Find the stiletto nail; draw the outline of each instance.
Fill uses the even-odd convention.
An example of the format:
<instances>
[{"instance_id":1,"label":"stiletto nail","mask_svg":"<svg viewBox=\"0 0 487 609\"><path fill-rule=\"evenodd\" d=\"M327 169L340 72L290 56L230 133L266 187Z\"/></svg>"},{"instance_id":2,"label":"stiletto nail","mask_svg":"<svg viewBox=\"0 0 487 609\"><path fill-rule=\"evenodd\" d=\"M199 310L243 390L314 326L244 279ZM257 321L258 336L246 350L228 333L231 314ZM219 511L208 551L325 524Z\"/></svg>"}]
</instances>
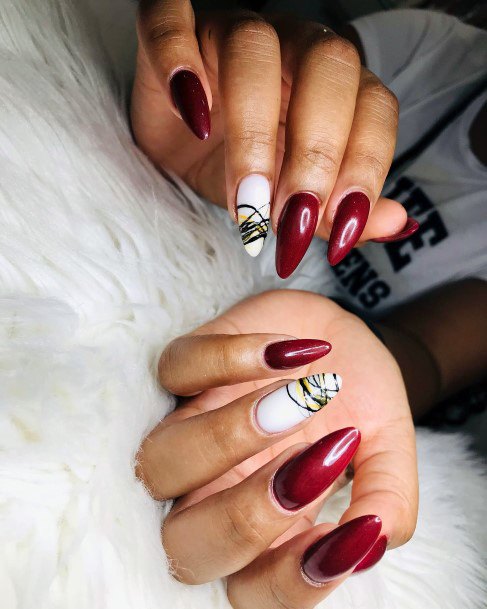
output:
<instances>
[{"instance_id":1,"label":"stiletto nail","mask_svg":"<svg viewBox=\"0 0 487 609\"><path fill-rule=\"evenodd\" d=\"M403 229L399 232L393 235L385 237L372 239L371 241L379 243L384 243L398 241L405 239L409 237L415 233L418 229L419 225L418 221L411 217L408 217L405 225Z\"/></svg>"},{"instance_id":2,"label":"stiletto nail","mask_svg":"<svg viewBox=\"0 0 487 609\"><path fill-rule=\"evenodd\" d=\"M267 178L259 174L252 174L242 179L239 185L237 193L237 212L239 229L244 246L247 252L253 257L257 256L263 248L264 242L267 235L270 215L270 184Z\"/></svg>"},{"instance_id":3,"label":"stiletto nail","mask_svg":"<svg viewBox=\"0 0 487 609\"><path fill-rule=\"evenodd\" d=\"M327 355L331 349L330 343L321 340L309 339L297 339L276 342L267 346L264 352L264 358L268 366L274 369L283 370L296 368L310 363Z\"/></svg>"},{"instance_id":4,"label":"stiletto nail","mask_svg":"<svg viewBox=\"0 0 487 609\"><path fill-rule=\"evenodd\" d=\"M345 469L353 457L360 443L360 432L354 428L345 428L332 433L324 437L284 464L276 473L273 480L273 490L275 498L281 506L288 510L296 510L308 504L321 495L339 476Z\"/></svg>"},{"instance_id":5,"label":"stiletto nail","mask_svg":"<svg viewBox=\"0 0 487 609\"><path fill-rule=\"evenodd\" d=\"M303 573L312 581L318 583L325 583L340 577L357 566L373 546L379 536L381 528L381 521L379 517L372 515L356 518L338 527L310 546L303 555L302 566Z\"/></svg>"},{"instance_id":6,"label":"stiletto nail","mask_svg":"<svg viewBox=\"0 0 487 609\"><path fill-rule=\"evenodd\" d=\"M362 572L371 568L381 560L386 551L387 545L387 536L381 535L377 540L371 549L355 568L353 572L354 573Z\"/></svg>"},{"instance_id":7,"label":"stiletto nail","mask_svg":"<svg viewBox=\"0 0 487 609\"><path fill-rule=\"evenodd\" d=\"M338 392L342 385L342 380L339 375L332 373L323 373L306 377L293 381L265 396L258 402L256 409L256 422L263 431L270 433L277 433L293 427L322 409Z\"/></svg>"},{"instance_id":8,"label":"stiletto nail","mask_svg":"<svg viewBox=\"0 0 487 609\"><path fill-rule=\"evenodd\" d=\"M172 77L170 81L170 87L173 100L175 105L179 111L182 118L194 134L201 140L205 140L209 137L211 127L210 114L207 97L201 82L196 74L188 70L178 70Z\"/></svg>"},{"instance_id":9,"label":"stiletto nail","mask_svg":"<svg viewBox=\"0 0 487 609\"><path fill-rule=\"evenodd\" d=\"M370 207L370 203L368 198L363 192L352 192L345 197L339 205L334 218L331 233L329 238L328 251L327 255L329 263L333 266L340 262L350 251L358 241L365 227L368 218Z\"/></svg>"},{"instance_id":10,"label":"stiletto nail","mask_svg":"<svg viewBox=\"0 0 487 609\"><path fill-rule=\"evenodd\" d=\"M305 192L301 192L292 195L286 203L281 216L277 232L276 255L276 268L278 275L282 278L288 278L297 267L305 254L314 235L318 219L320 202L315 195Z\"/></svg>"}]
</instances>

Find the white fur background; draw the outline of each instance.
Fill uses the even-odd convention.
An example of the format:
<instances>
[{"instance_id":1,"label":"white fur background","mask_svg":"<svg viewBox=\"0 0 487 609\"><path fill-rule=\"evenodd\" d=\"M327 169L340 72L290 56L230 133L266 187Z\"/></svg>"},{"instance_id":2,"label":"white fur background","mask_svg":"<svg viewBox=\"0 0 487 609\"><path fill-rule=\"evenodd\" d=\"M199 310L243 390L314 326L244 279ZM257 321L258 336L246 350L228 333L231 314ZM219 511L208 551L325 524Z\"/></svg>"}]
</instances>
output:
<instances>
[{"instance_id":1,"label":"white fur background","mask_svg":"<svg viewBox=\"0 0 487 609\"><path fill-rule=\"evenodd\" d=\"M225 216L162 178L134 147L127 124L125 84L130 76L134 45L133 22L134 4L124 0L90 0L98 16L90 16L86 0L0 0L0 609L228 609L222 581L190 589L171 579L159 539L159 528L167 506L154 503L133 476L133 459L141 439L172 406L170 397L159 392L152 369L159 349L171 338L204 321L255 289L274 286L276 281L271 271L272 239L261 261L251 266ZM331 609L475 609L484 607L486 534L484 524L487 494L480 466L467 454L462 438L421 432L418 438L422 501L417 534L407 546L388 554L375 570L351 579L324 604ZM318 244L291 285L309 288L318 274ZM346 491L327 505L327 519L334 518L348 501ZM326 276L317 288L326 288Z\"/></svg>"}]
</instances>

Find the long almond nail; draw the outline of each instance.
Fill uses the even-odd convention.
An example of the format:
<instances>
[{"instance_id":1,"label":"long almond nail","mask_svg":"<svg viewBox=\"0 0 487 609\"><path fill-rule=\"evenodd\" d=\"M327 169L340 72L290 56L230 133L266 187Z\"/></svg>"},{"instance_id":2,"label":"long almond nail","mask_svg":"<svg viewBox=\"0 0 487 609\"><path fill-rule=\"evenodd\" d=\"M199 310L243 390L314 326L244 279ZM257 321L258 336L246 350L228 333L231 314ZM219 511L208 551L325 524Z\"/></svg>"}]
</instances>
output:
<instances>
[{"instance_id":1,"label":"long almond nail","mask_svg":"<svg viewBox=\"0 0 487 609\"><path fill-rule=\"evenodd\" d=\"M342 380L339 375L332 373L323 373L306 377L293 381L262 398L256 406L256 422L262 430L268 433L278 433L294 427L323 408L338 392L342 385Z\"/></svg>"},{"instance_id":2,"label":"long almond nail","mask_svg":"<svg viewBox=\"0 0 487 609\"><path fill-rule=\"evenodd\" d=\"M411 217L408 217L405 226L396 234L385 237L372 239L371 241L379 243L383 243L392 242L403 240L409 237L415 233L419 229L419 225L418 221Z\"/></svg>"},{"instance_id":3,"label":"long almond nail","mask_svg":"<svg viewBox=\"0 0 487 609\"><path fill-rule=\"evenodd\" d=\"M209 137L211 127L210 114L207 97L201 82L196 74L188 70L178 70L172 77L170 81L170 87L173 100L182 118L194 134L201 140L205 140Z\"/></svg>"},{"instance_id":4,"label":"long almond nail","mask_svg":"<svg viewBox=\"0 0 487 609\"><path fill-rule=\"evenodd\" d=\"M366 225L370 209L370 202L367 196L361 192L352 192L345 197L339 205L334 218L331 233L329 238L328 251L327 255L329 263L333 266L337 264L348 254L358 241Z\"/></svg>"},{"instance_id":5,"label":"long almond nail","mask_svg":"<svg viewBox=\"0 0 487 609\"><path fill-rule=\"evenodd\" d=\"M345 469L353 457L360 443L360 432L354 428L346 428L334 432L322 438L286 463L275 473L272 486L275 498L281 506L288 510L297 510L313 501L323 493L339 476Z\"/></svg>"},{"instance_id":6,"label":"long almond nail","mask_svg":"<svg viewBox=\"0 0 487 609\"><path fill-rule=\"evenodd\" d=\"M263 175L257 174L252 174L242 179L239 185L237 193L237 212L239 229L243 244L247 252L253 257L257 256L261 252L267 235L270 215L270 183Z\"/></svg>"},{"instance_id":7,"label":"long almond nail","mask_svg":"<svg viewBox=\"0 0 487 609\"><path fill-rule=\"evenodd\" d=\"M277 233L276 252L276 269L278 274L282 279L290 276L298 266L306 252L314 235L318 219L320 203L317 197L311 193L301 192L291 196L286 203L281 216Z\"/></svg>"},{"instance_id":8,"label":"long almond nail","mask_svg":"<svg viewBox=\"0 0 487 609\"><path fill-rule=\"evenodd\" d=\"M381 529L381 521L379 517L371 515L356 518L338 527L316 542L305 551L302 562L303 573L312 581L318 583L325 583L340 577L357 566L370 550L378 539Z\"/></svg>"},{"instance_id":9,"label":"long almond nail","mask_svg":"<svg viewBox=\"0 0 487 609\"><path fill-rule=\"evenodd\" d=\"M329 353L331 349L331 345L327 341L311 339L292 339L273 343L267 346L264 352L264 358L268 366L274 369L281 370L297 368L303 366L323 357Z\"/></svg>"},{"instance_id":10,"label":"long almond nail","mask_svg":"<svg viewBox=\"0 0 487 609\"><path fill-rule=\"evenodd\" d=\"M360 562L354 569L353 573L358 573L369 569L376 565L380 561L384 555L386 551L387 547L387 536L381 535L375 543L364 558Z\"/></svg>"}]
</instances>

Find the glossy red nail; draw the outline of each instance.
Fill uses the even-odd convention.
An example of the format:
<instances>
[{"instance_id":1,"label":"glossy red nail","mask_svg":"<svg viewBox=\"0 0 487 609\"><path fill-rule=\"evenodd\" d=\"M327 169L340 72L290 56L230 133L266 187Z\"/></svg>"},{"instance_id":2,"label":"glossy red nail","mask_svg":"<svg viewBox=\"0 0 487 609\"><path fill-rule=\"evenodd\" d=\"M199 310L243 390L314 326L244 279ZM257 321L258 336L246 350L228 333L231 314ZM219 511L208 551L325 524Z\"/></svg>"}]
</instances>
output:
<instances>
[{"instance_id":1,"label":"glossy red nail","mask_svg":"<svg viewBox=\"0 0 487 609\"><path fill-rule=\"evenodd\" d=\"M390 236L379 238L372 239L371 241L379 243L384 243L398 241L405 239L409 237L415 233L418 229L419 225L418 221L411 217L408 217L406 224L400 232Z\"/></svg>"},{"instance_id":2,"label":"glossy red nail","mask_svg":"<svg viewBox=\"0 0 487 609\"><path fill-rule=\"evenodd\" d=\"M355 568L353 572L357 573L371 568L381 560L386 551L387 545L387 538L385 535L381 535L364 558L360 562Z\"/></svg>"},{"instance_id":3,"label":"glossy red nail","mask_svg":"<svg viewBox=\"0 0 487 609\"><path fill-rule=\"evenodd\" d=\"M368 198L363 192L352 192L345 197L339 205L335 215L329 240L327 257L330 264L333 266L339 263L350 251L355 245L361 236L366 224L368 218L370 207L370 203Z\"/></svg>"},{"instance_id":4,"label":"glossy red nail","mask_svg":"<svg viewBox=\"0 0 487 609\"><path fill-rule=\"evenodd\" d=\"M276 253L276 268L278 275L282 278L288 278L297 267L305 254L314 235L318 219L320 201L315 195L305 192L301 192L292 195L286 203L281 216L277 232Z\"/></svg>"},{"instance_id":5,"label":"glossy red nail","mask_svg":"<svg viewBox=\"0 0 487 609\"><path fill-rule=\"evenodd\" d=\"M381 528L381 521L379 517L371 515L356 518L336 528L309 547L304 553L302 563L302 570L309 579L317 583L325 583L338 578L354 568L360 562L373 546L379 536Z\"/></svg>"},{"instance_id":6,"label":"glossy red nail","mask_svg":"<svg viewBox=\"0 0 487 609\"><path fill-rule=\"evenodd\" d=\"M274 343L267 346L264 352L264 358L268 366L274 369L284 370L296 368L305 365L323 357L329 353L331 349L331 345L326 341L311 339L296 339L294 340L287 340Z\"/></svg>"},{"instance_id":7,"label":"glossy red nail","mask_svg":"<svg viewBox=\"0 0 487 609\"><path fill-rule=\"evenodd\" d=\"M192 72L188 70L180 70L173 75L170 82L170 87L173 100L183 119L195 135L201 140L205 140L209 137L211 124L209 108L207 98L203 87L198 77Z\"/></svg>"},{"instance_id":8,"label":"glossy red nail","mask_svg":"<svg viewBox=\"0 0 487 609\"><path fill-rule=\"evenodd\" d=\"M324 492L338 477L345 469L353 457L360 443L360 431L354 428L344 428L328 435L316 442L281 467L274 476L273 485L274 496L281 506L288 510L297 510L311 502Z\"/></svg>"}]
</instances>

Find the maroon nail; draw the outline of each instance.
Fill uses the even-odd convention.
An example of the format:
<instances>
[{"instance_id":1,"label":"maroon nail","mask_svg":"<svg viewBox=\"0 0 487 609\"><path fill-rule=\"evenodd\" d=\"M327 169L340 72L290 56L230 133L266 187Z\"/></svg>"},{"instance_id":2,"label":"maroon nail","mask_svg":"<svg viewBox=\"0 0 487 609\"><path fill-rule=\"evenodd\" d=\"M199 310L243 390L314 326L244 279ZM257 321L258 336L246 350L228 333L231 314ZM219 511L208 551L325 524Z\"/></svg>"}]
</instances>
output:
<instances>
[{"instance_id":1,"label":"maroon nail","mask_svg":"<svg viewBox=\"0 0 487 609\"><path fill-rule=\"evenodd\" d=\"M274 343L267 346L264 352L264 359L269 367L280 370L296 368L310 363L327 355L331 349L331 345L326 341L311 339L296 339L294 340L287 340Z\"/></svg>"},{"instance_id":2,"label":"maroon nail","mask_svg":"<svg viewBox=\"0 0 487 609\"><path fill-rule=\"evenodd\" d=\"M369 569L379 562L385 553L387 546L387 536L381 535L377 540L371 549L355 568L353 572L356 573Z\"/></svg>"},{"instance_id":3,"label":"maroon nail","mask_svg":"<svg viewBox=\"0 0 487 609\"><path fill-rule=\"evenodd\" d=\"M288 510L297 510L311 502L324 492L338 477L346 468L358 448L360 441L360 431L354 428L343 428L324 437L287 462L276 472L273 482L273 494L281 506Z\"/></svg>"},{"instance_id":4,"label":"maroon nail","mask_svg":"<svg viewBox=\"0 0 487 609\"><path fill-rule=\"evenodd\" d=\"M358 241L365 227L367 221L370 208L370 203L368 198L363 192L352 192L345 197L339 205L334 218L331 233L329 238L328 251L327 255L329 263L333 266L339 263L350 251Z\"/></svg>"},{"instance_id":5,"label":"maroon nail","mask_svg":"<svg viewBox=\"0 0 487 609\"><path fill-rule=\"evenodd\" d=\"M302 568L305 575L311 580L317 583L325 583L341 576L354 568L364 557L376 542L381 530L381 521L379 517L371 515L356 518L338 527L323 537L308 548L303 555Z\"/></svg>"},{"instance_id":6,"label":"maroon nail","mask_svg":"<svg viewBox=\"0 0 487 609\"><path fill-rule=\"evenodd\" d=\"M415 233L418 229L419 225L418 221L411 217L408 217L405 225L403 229L399 232L393 235L385 237L372 239L371 241L379 243L384 243L398 241L405 239L409 237Z\"/></svg>"},{"instance_id":7,"label":"maroon nail","mask_svg":"<svg viewBox=\"0 0 487 609\"><path fill-rule=\"evenodd\" d=\"M305 192L301 192L292 195L286 203L281 216L277 232L276 255L276 269L278 274L282 279L290 276L299 264L305 254L314 235L318 219L320 201L315 195Z\"/></svg>"},{"instance_id":8,"label":"maroon nail","mask_svg":"<svg viewBox=\"0 0 487 609\"><path fill-rule=\"evenodd\" d=\"M197 137L202 140L206 140L210 134L210 115L208 103L206 95L200 80L193 72L186 70L180 70L173 75L170 82L171 93L174 103L179 111L182 118Z\"/></svg>"}]
</instances>

